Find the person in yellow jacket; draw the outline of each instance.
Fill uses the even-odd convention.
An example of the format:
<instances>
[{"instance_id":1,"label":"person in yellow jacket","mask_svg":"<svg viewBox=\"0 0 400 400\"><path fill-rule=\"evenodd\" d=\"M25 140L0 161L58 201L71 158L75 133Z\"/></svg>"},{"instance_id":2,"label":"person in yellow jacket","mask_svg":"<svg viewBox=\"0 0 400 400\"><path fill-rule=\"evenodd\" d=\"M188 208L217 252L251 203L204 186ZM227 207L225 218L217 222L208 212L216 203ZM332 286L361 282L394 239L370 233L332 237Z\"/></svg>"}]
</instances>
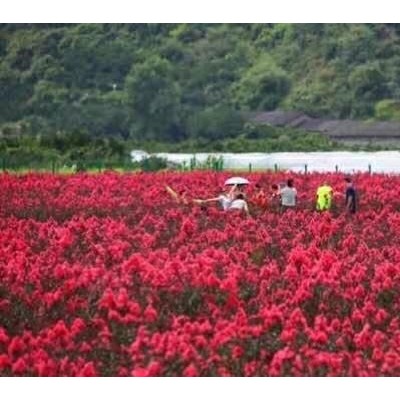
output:
<instances>
[{"instance_id":1,"label":"person in yellow jacket","mask_svg":"<svg viewBox=\"0 0 400 400\"><path fill-rule=\"evenodd\" d=\"M316 195L316 209L319 211L325 211L330 210L332 205L333 191L332 187L327 184L329 183L324 182L323 186L318 187Z\"/></svg>"}]
</instances>

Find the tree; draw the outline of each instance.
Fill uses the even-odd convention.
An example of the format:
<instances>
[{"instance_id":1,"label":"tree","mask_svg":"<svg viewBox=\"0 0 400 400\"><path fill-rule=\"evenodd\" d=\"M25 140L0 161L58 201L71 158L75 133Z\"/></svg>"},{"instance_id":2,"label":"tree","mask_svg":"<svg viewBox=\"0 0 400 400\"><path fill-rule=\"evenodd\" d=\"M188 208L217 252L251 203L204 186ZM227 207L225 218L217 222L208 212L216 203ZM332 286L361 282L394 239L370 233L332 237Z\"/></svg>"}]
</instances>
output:
<instances>
[{"instance_id":1,"label":"tree","mask_svg":"<svg viewBox=\"0 0 400 400\"><path fill-rule=\"evenodd\" d=\"M396 100L386 99L382 100L375 104L375 118L379 120L385 120L400 121L400 101Z\"/></svg>"},{"instance_id":2,"label":"tree","mask_svg":"<svg viewBox=\"0 0 400 400\"><path fill-rule=\"evenodd\" d=\"M317 71L313 71L294 87L284 103L285 108L292 110L299 110L313 117L317 117L328 116L332 118L345 118L349 116L351 112L352 100L352 95L348 85L346 77L341 76L333 66L325 65Z\"/></svg>"},{"instance_id":3,"label":"tree","mask_svg":"<svg viewBox=\"0 0 400 400\"><path fill-rule=\"evenodd\" d=\"M254 56L252 47L243 39L246 35L246 31L239 25L214 25L208 28L205 35L192 43L190 47L186 46L186 54L183 63L179 65L181 74L184 78L180 81L183 89L183 103L192 112L202 111L206 108L229 102L231 97L230 88L240 77L242 72L252 63Z\"/></svg>"},{"instance_id":4,"label":"tree","mask_svg":"<svg viewBox=\"0 0 400 400\"><path fill-rule=\"evenodd\" d=\"M374 106L377 101L383 99L387 96L388 92L384 76L379 64L376 62L370 62L354 68L349 77L349 83L350 89L353 95L352 117L363 117L374 114Z\"/></svg>"},{"instance_id":5,"label":"tree","mask_svg":"<svg viewBox=\"0 0 400 400\"><path fill-rule=\"evenodd\" d=\"M30 105L33 113L40 116L50 117L54 116L61 111L69 101L69 92L67 89L56 84L48 81L41 80L35 85L33 95L30 100Z\"/></svg>"},{"instance_id":6,"label":"tree","mask_svg":"<svg viewBox=\"0 0 400 400\"><path fill-rule=\"evenodd\" d=\"M238 136L242 132L244 121L240 113L227 105L223 104L212 108L208 108L191 116L188 121L188 129L190 136L196 139L203 138L210 140L215 140Z\"/></svg>"},{"instance_id":7,"label":"tree","mask_svg":"<svg viewBox=\"0 0 400 400\"><path fill-rule=\"evenodd\" d=\"M25 95L24 85L21 76L17 71L13 70L6 64L0 64L0 122L8 122L17 120L22 116L23 102Z\"/></svg>"},{"instance_id":8,"label":"tree","mask_svg":"<svg viewBox=\"0 0 400 400\"><path fill-rule=\"evenodd\" d=\"M340 36L336 38L337 46L337 55L346 62L353 65L356 63L361 64L366 62L374 57L377 41L373 30L371 24L346 24L341 26Z\"/></svg>"},{"instance_id":9,"label":"tree","mask_svg":"<svg viewBox=\"0 0 400 400\"><path fill-rule=\"evenodd\" d=\"M135 38L128 34L121 28L117 30L118 34L109 31L108 27L100 24L79 24L67 30L58 45L60 63L65 71L65 83L73 87L77 87L83 89L91 89L95 88L103 91L112 90L113 84L122 86L126 75L129 71L135 56L136 43Z\"/></svg>"},{"instance_id":10,"label":"tree","mask_svg":"<svg viewBox=\"0 0 400 400\"><path fill-rule=\"evenodd\" d=\"M59 114L56 120L58 129L62 129L67 125L69 130L74 129L85 129L93 135L115 135L122 136L126 138L129 134L129 124L128 107L126 103L126 97L124 91L115 91L102 95L97 91L92 92L88 92L80 99L72 103L64 112Z\"/></svg>"},{"instance_id":11,"label":"tree","mask_svg":"<svg viewBox=\"0 0 400 400\"><path fill-rule=\"evenodd\" d=\"M179 116L181 92L180 87L174 76L174 70L172 64L167 60L158 56L151 56L143 62L134 65L129 74L126 80L127 99L131 116L133 136L137 138L148 139L171 140L179 140L181 135L180 126L180 114Z\"/></svg>"},{"instance_id":12,"label":"tree","mask_svg":"<svg viewBox=\"0 0 400 400\"><path fill-rule=\"evenodd\" d=\"M236 101L239 107L243 107L252 110L270 110L275 109L284 98L290 92L291 83L290 79L284 70L280 68L268 57L264 57L245 72L243 76L233 90Z\"/></svg>"},{"instance_id":13,"label":"tree","mask_svg":"<svg viewBox=\"0 0 400 400\"><path fill-rule=\"evenodd\" d=\"M393 105L382 101L400 100L400 30L398 24L0 24L0 129L22 131L34 134L84 130L94 137L115 135L157 142L176 142L191 136L208 138L236 135L239 130L228 125L237 118L234 109L242 111L271 110L278 108L303 111L312 116L339 118L395 118Z\"/></svg>"}]
</instances>

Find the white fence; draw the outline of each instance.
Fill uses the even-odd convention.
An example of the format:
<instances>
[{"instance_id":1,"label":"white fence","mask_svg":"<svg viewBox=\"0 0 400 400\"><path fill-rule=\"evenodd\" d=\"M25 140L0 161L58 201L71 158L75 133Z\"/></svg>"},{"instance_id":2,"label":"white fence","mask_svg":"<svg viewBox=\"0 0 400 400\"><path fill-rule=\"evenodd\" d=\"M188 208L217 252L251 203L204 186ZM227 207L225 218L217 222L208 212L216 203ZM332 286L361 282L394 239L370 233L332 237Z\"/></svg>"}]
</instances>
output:
<instances>
[{"instance_id":1,"label":"white fence","mask_svg":"<svg viewBox=\"0 0 400 400\"><path fill-rule=\"evenodd\" d=\"M338 170L344 172L368 171L386 173L400 173L400 151L383 151L379 152L305 152L301 153L297 152L289 153L196 153L188 154L178 153L157 153L152 155L164 158L171 162L179 164L186 163L188 166L194 157L197 163L202 163L206 161L209 156L222 157L224 169L248 169L250 165L253 170L271 169L275 168L296 171L304 171L306 167L308 172L325 172Z\"/></svg>"}]
</instances>

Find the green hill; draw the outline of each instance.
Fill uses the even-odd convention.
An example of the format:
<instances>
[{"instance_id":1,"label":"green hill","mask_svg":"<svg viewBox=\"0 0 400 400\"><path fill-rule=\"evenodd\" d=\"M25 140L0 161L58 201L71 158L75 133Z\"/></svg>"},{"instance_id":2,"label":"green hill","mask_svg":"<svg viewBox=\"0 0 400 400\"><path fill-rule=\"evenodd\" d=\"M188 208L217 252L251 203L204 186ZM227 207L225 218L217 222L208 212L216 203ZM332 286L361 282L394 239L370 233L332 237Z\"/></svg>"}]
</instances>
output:
<instances>
[{"instance_id":1,"label":"green hill","mask_svg":"<svg viewBox=\"0 0 400 400\"><path fill-rule=\"evenodd\" d=\"M217 142L239 137L246 131L246 115L252 111L281 109L302 111L313 117L369 119L400 119L400 24L1 24L0 29L0 130L4 138L22 134L58 136L73 134L101 137L113 136L131 140L175 143L192 141Z\"/></svg>"}]
</instances>

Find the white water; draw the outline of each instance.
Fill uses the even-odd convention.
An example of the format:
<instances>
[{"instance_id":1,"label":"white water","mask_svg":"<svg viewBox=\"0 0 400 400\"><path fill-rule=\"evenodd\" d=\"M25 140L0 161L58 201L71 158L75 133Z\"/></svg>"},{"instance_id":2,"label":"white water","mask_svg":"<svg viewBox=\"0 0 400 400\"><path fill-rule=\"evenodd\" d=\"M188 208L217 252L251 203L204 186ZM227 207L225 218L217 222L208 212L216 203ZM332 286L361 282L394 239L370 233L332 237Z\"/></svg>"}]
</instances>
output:
<instances>
[{"instance_id":1,"label":"white water","mask_svg":"<svg viewBox=\"0 0 400 400\"><path fill-rule=\"evenodd\" d=\"M280 169L296 171L304 171L307 164L307 171L324 172L335 171L337 166L340 171L347 172L368 171L370 164L372 172L391 173L400 173L400 151L381 151L379 152L318 152L274 153L191 153L184 154L178 153L156 153L155 156L161 157L175 163L181 163L186 162L187 166L195 155L197 163L206 161L208 156L222 156L224 161L224 169L248 169L251 162L253 170L268 169L274 169L275 165Z\"/></svg>"}]
</instances>

